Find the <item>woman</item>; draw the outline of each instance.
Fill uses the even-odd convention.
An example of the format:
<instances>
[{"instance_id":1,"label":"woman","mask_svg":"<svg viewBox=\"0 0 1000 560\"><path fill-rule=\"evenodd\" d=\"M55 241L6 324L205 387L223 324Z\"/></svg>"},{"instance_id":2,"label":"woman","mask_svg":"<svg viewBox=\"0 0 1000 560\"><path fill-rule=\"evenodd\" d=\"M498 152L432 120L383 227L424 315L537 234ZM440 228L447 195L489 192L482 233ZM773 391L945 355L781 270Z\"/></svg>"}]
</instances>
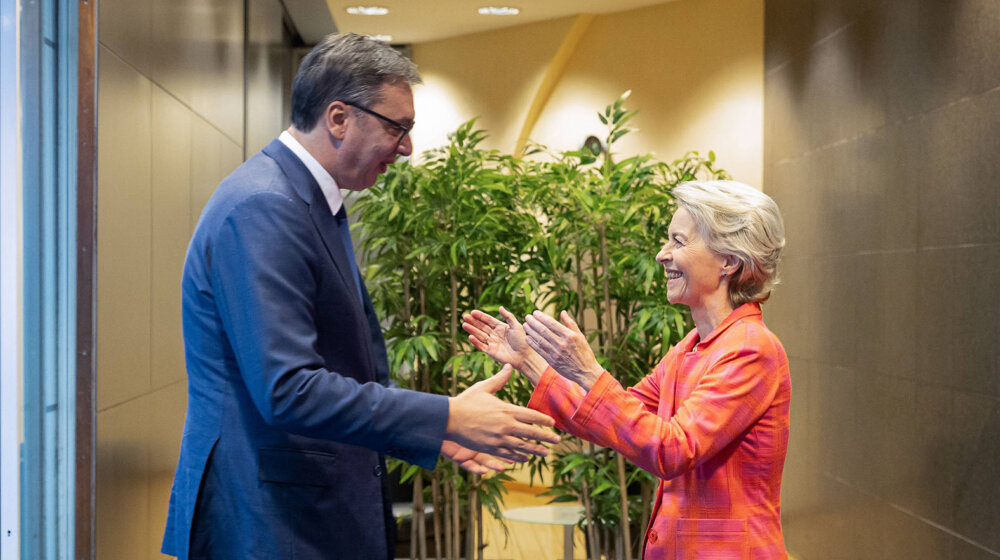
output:
<instances>
[{"instance_id":1,"label":"woman","mask_svg":"<svg viewBox=\"0 0 1000 560\"><path fill-rule=\"evenodd\" d=\"M652 374L627 391L599 365L582 332L565 311L560 322L536 310L522 325L502 307L503 322L477 310L465 316L463 325L474 345L498 361L515 366L536 386L528 406L552 416L560 429L619 452L661 480L643 548L644 560L692 558L787 559L780 523L780 485L788 438L790 386L787 357L778 339L763 325L760 308L776 282L776 268L784 243L783 223L774 200L749 186L729 181L683 183L673 191L678 207L669 226L667 243L655 257L666 268L668 301L689 306L696 327L665 355Z\"/></svg>"}]
</instances>

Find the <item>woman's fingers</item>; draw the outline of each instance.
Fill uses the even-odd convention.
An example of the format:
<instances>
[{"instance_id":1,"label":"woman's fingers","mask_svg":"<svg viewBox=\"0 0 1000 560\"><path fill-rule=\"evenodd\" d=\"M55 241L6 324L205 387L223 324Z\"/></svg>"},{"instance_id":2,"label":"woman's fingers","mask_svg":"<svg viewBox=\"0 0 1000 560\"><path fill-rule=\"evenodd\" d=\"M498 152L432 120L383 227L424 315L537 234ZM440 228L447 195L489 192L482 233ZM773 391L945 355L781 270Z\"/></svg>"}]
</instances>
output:
<instances>
[{"instance_id":1,"label":"woman's fingers","mask_svg":"<svg viewBox=\"0 0 1000 560\"><path fill-rule=\"evenodd\" d=\"M529 344L537 351L542 354L539 348L545 349L550 355L555 349L559 347L559 338L549 329L531 316L529 316L525 323L525 330Z\"/></svg>"},{"instance_id":2,"label":"woman's fingers","mask_svg":"<svg viewBox=\"0 0 1000 560\"><path fill-rule=\"evenodd\" d=\"M502 306L499 308L499 312L506 321L507 325L512 328L520 326L520 323L514 315Z\"/></svg>"},{"instance_id":3,"label":"woman's fingers","mask_svg":"<svg viewBox=\"0 0 1000 560\"><path fill-rule=\"evenodd\" d=\"M470 315L474 319L483 323L489 327L494 328L500 324L500 321L494 317L486 313L479 310L473 310Z\"/></svg>"},{"instance_id":4,"label":"woman's fingers","mask_svg":"<svg viewBox=\"0 0 1000 560\"><path fill-rule=\"evenodd\" d=\"M483 331L480 327L473 323L467 322L463 322L462 327L468 333L481 341L485 342L488 338L487 333Z\"/></svg>"},{"instance_id":5,"label":"woman's fingers","mask_svg":"<svg viewBox=\"0 0 1000 560\"><path fill-rule=\"evenodd\" d=\"M560 314L563 323L572 330L573 330L582 334L582 331L572 316L568 315L570 314L564 310Z\"/></svg>"},{"instance_id":6,"label":"woman's fingers","mask_svg":"<svg viewBox=\"0 0 1000 560\"><path fill-rule=\"evenodd\" d=\"M531 315L527 316L525 322L525 329L528 333L529 326L534 336L541 339L547 340L554 345L558 344L561 338L560 333L552 328L550 324L543 322L543 318L548 318L548 316L536 311Z\"/></svg>"},{"instance_id":7,"label":"woman's fingers","mask_svg":"<svg viewBox=\"0 0 1000 560\"><path fill-rule=\"evenodd\" d=\"M476 328L482 331L486 331L491 328L483 321L470 314L464 314L463 317L463 326L468 325Z\"/></svg>"},{"instance_id":8,"label":"woman's fingers","mask_svg":"<svg viewBox=\"0 0 1000 560\"><path fill-rule=\"evenodd\" d=\"M539 311L534 311L531 316L544 326L555 335L564 337L569 333L569 329L554 318L546 314Z\"/></svg>"},{"instance_id":9,"label":"woman's fingers","mask_svg":"<svg viewBox=\"0 0 1000 560\"><path fill-rule=\"evenodd\" d=\"M529 340L534 339L538 340L547 338L549 335L549 329L532 315L525 316L524 329Z\"/></svg>"},{"instance_id":10,"label":"woman's fingers","mask_svg":"<svg viewBox=\"0 0 1000 560\"><path fill-rule=\"evenodd\" d=\"M482 342L474 336L470 335L469 340L478 351L484 352L488 349L488 345L484 342Z\"/></svg>"}]
</instances>

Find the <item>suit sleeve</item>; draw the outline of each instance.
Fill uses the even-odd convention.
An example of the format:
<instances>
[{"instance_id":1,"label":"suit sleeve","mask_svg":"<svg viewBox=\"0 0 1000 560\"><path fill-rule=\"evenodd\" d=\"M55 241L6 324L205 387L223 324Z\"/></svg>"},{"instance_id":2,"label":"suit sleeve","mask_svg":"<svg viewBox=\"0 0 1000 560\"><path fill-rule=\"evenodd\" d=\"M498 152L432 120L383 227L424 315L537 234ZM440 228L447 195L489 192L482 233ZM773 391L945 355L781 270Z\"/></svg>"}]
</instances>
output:
<instances>
[{"instance_id":1,"label":"suit sleeve","mask_svg":"<svg viewBox=\"0 0 1000 560\"><path fill-rule=\"evenodd\" d=\"M736 343L705 371L690 395L671 418L662 418L648 408L646 399L627 391L606 371L580 401L567 422L567 430L597 444L615 449L641 468L663 479L676 477L719 452L761 417L775 397L779 386L780 353L768 337L753 334L746 330ZM554 392L545 396L546 403L560 395Z\"/></svg>"},{"instance_id":2,"label":"suit sleeve","mask_svg":"<svg viewBox=\"0 0 1000 560\"><path fill-rule=\"evenodd\" d=\"M241 375L255 406L268 424L302 435L357 445L396 456L429 469L435 466L448 418L448 397L387 387L375 382L365 383L326 369L317 348L316 313L342 313L348 321L355 313L348 309L316 309L319 278L314 260L317 256L317 233L301 202L271 192L252 195L233 208L219 228L210 247L211 285L225 330L236 357Z\"/></svg>"}]
</instances>

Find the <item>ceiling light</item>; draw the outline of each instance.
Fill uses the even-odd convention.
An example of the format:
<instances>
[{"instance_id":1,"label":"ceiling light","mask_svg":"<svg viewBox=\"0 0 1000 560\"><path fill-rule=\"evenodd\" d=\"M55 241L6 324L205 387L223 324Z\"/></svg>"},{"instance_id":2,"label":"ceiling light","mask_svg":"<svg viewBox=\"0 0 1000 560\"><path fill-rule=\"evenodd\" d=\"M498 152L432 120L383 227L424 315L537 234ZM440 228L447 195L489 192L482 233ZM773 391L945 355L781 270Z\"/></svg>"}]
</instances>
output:
<instances>
[{"instance_id":1,"label":"ceiling light","mask_svg":"<svg viewBox=\"0 0 1000 560\"><path fill-rule=\"evenodd\" d=\"M375 34L377 35L368 35L367 37L373 40L388 43L390 43L393 39L392 35Z\"/></svg>"},{"instance_id":2,"label":"ceiling light","mask_svg":"<svg viewBox=\"0 0 1000 560\"><path fill-rule=\"evenodd\" d=\"M493 6L489 6L485 7L478 8L478 13L484 15L496 15L500 16L513 15L517 15L521 12L518 8L505 6L501 7Z\"/></svg>"},{"instance_id":3,"label":"ceiling light","mask_svg":"<svg viewBox=\"0 0 1000 560\"><path fill-rule=\"evenodd\" d=\"M387 8L379 6L354 6L345 8L348 14L355 15L369 15L373 16L378 15L386 15L389 11Z\"/></svg>"}]
</instances>

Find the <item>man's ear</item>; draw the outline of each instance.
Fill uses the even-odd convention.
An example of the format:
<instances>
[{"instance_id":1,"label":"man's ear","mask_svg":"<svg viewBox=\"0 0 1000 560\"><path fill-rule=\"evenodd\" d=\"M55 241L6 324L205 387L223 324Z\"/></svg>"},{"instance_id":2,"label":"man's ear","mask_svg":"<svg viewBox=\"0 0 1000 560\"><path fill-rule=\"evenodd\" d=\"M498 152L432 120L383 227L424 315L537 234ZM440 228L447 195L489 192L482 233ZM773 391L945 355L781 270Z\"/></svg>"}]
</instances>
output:
<instances>
[{"instance_id":1,"label":"man's ear","mask_svg":"<svg viewBox=\"0 0 1000 560\"><path fill-rule=\"evenodd\" d=\"M342 101L334 101L327 106L323 114L323 125L334 138L338 140L342 140L346 133L348 117L347 107Z\"/></svg>"}]
</instances>

